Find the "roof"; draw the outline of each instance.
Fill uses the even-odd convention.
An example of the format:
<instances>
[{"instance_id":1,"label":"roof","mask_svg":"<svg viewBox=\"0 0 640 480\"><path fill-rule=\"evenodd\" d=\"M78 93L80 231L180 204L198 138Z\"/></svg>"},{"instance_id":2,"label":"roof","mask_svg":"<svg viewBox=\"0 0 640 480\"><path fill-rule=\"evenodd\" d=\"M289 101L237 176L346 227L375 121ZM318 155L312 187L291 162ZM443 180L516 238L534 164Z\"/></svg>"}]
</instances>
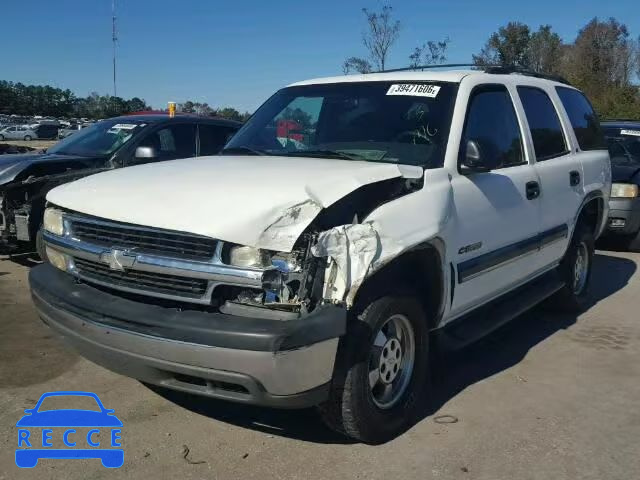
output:
<instances>
[{"instance_id":1,"label":"roof","mask_svg":"<svg viewBox=\"0 0 640 480\"><path fill-rule=\"evenodd\" d=\"M312 79L294 83L288 86L297 86L317 84L326 84L360 82L397 82L420 81L448 82L459 83L467 76L484 76L488 82L495 81L497 77L503 80L512 80L517 79L518 83L523 82L533 85L547 84L552 83L556 85L573 88L564 83L553 79L537 77L521 72L488 73L481 70L447 70L443 71L429 70L423 71L393 71L376 73L338 76Z\"/></svg>"},{"instance_id":2,"label":"roof","mask_svg":"<svg viewBox=\"0 0 640 480\"><path fill-rule=\"evenodd\" d=\"M471 70L450 70L448 71L420 71L386 72L366 74L350 75L346 75L311 79L294 83L288 86L295 86L315 84L324 84L353 82L390 81L421 81L426 80L446 82L459 82L466 76L472 74L480 74L483 72Z\"/></svg>"},{"instance_id":3,"label":"roof","mask_svg":"<svg viewBox=\"0 0 640 480\"><path fill-rule=\"evenodd\" d=\"M146 114L144 115L128 115L117 117L109 118L109 120L128 121L133 121L151 123L168 122L166 123L179 122L183 122L186 120L191 120L195 122L202 123L212 124L220 126L238 127L242 126L242 122L218 117L208 117L188 114L186 115L177 115L174 117L169 117L168 114Z\"/></svg>"}]
</instances>

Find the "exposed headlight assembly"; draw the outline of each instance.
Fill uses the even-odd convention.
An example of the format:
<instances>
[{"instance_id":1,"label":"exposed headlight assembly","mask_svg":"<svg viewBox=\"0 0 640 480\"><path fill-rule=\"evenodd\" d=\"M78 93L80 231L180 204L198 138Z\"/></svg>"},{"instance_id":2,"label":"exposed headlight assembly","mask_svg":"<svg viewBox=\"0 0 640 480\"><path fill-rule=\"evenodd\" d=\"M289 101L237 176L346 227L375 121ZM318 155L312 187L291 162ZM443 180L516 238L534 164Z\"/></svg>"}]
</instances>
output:
<instances>
[{"instance_id":1,"label":"exposed headlight assembly","mask_svg":"<svg viewBox=\"0 0 640 480\"><path fill-rule=\"evenodd\" d=\"M241 267L266 268L272 265L269 253L267 251L248 246L233 246L229 249L228 256L228 263L231 265Z\"/></svg>"},{"instance_id":2,"label":"exposed headlight assembly","mask_svg":"<svg viewBox=\"0 0 640 480\"><path fill-rule=\"evenodd\" d=\"M611 190L611 198L634 198L638 196L638 185L633 184L617 183L613 183Z\"/></svg>"},{"instance_id":3,"label":"exposed headlight assembly","mask_svg":"<svg viewBox=\"0 0 640 480\"><path fill-rule=\"evenodd\" d=\"M45 230L50 233L60 236L64 234L63 214L60 210L53 208L47 208L44 214L43 225Z\"/></svg>"}]
</instances>

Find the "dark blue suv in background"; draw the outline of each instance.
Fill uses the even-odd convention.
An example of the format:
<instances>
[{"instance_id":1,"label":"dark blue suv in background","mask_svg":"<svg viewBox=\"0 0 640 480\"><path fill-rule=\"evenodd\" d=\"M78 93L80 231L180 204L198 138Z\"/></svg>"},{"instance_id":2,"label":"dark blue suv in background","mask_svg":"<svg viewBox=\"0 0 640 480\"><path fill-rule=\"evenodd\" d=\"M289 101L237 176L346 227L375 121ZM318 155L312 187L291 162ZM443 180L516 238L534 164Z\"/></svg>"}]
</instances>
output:
<instances>
[{"instance_id":1,"label":"dark blue suv in background","mask_svg":"<svg viewBox=\"0 0 640 480\"><path fill-rule=\"evenodd\" d=\"M601 123L607 141L611 159L612 169L612 190L609 204L610 208L606 233L607 237L615 237L623 242L624 246L631 251L640 251L640 120L617 120L615 121L605 121Z\"/></svg>"}]
</instances>

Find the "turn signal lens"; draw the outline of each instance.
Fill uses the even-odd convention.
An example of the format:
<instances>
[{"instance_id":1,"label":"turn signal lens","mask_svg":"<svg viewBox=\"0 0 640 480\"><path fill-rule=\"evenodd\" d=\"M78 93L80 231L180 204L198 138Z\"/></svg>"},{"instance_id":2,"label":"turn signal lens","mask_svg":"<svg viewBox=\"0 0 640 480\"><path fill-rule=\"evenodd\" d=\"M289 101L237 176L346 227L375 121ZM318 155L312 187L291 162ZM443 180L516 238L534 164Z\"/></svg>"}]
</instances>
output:
<instances>
[{"instance_id":1,"label":"turn signal lens","mask_svg":"<svg viewBox=\"0 0 640 480\"><path fill-rule=\"evenodd\" d=\"M634 198L638 196L638 185L633 184L613 183L611 191L611 198Z\"/></svg>"},{"instance_id":2,"label":"turn signal lens","mask_svg":"<svg viewBox=\"0 0 640 480\"><path fill-rule=\"evenodd\" d=\"M68 264L67 259L67 255L64 254L46 245L45 249L48 262L52 264L55 267L63 271L67 271L67 266Z\"/></svg>"}]
</instances>

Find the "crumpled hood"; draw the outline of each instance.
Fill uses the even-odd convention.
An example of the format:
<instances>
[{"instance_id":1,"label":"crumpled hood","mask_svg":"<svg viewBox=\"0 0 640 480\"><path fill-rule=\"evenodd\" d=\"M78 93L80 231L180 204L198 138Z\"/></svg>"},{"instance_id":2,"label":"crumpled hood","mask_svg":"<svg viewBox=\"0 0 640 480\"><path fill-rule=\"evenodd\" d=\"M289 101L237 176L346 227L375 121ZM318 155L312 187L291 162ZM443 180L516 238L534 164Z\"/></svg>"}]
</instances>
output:
<instances>
[{"instance_id":1,"label":"crumpled hood","mask_svg":"<svg viewBox=\"0 0 640 480\"><path fill-rule=\"evenodd\" d=\"M0 186L13 181L23 171L28 167L37 163L46 162L64 161L69 160L79 161L82 158L74 156L40 153L29 153L27 154L12 154L0 155Z\"/></svg>"},{"instance_id":2,"label":"crumpled hood","mask_svg":"<svg viewBox=\"0 0 640 480\"><path fill-rule=\"evenodd\" d=\"M102 218L135 224L198 234L240 244L281 251L290 251L299 236L321 210L362 186L384 180L403 176L415 178L422 175L422 168L402 166L394 164L328 159L261 156L213 156L163 162L110 171L90 176L54 189L47 196L48 201L61 207Z\"/></svg>"}]
</instances>

